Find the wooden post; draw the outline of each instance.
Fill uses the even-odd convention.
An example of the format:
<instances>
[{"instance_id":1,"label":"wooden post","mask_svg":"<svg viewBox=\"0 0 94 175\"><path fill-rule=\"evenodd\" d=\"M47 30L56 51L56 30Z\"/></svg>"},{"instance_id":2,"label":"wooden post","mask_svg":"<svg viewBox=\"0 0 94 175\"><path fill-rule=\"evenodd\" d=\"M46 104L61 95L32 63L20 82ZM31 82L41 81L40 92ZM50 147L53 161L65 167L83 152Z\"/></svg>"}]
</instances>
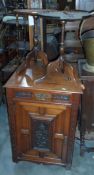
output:
<instances>
[{"instance_id":1,"label":"wooden post","mask_svg":"<svg viewBox=\"0 0 94 175\"><path fill-rule=\"evenodd\" d=\"M33 25L30 24L29 27L29 37L30 47L30 51L32 49L34 45L33 38L34 33L33 32ZM42 27L43 29L42 19L40 19L40 28L41 42L42 40L41 45L41 50L43 50L43 31ZM28 0L27 5L29 9L36 8L31 5L33 5L32 1L33 3L33 0ZM43 6L41 6L43 2L42 1L42 0L41 1L39 7L39 8L43 8Z\"/></svg>"},{"instance_id":2,"label":"wooden post","mask_svg":"<svg viewBox=\"0 0 94 175\"><path fill-rule=\"evenodd\" d=\"M29 24L29 39L30 47L30 51L32 49L34 45L33 40L33 26ZM29 9L32 8L32 0L27 0L27 6ZM29 20L29 19L28 18L28 20Z\"/></svg>"}]
</instances>

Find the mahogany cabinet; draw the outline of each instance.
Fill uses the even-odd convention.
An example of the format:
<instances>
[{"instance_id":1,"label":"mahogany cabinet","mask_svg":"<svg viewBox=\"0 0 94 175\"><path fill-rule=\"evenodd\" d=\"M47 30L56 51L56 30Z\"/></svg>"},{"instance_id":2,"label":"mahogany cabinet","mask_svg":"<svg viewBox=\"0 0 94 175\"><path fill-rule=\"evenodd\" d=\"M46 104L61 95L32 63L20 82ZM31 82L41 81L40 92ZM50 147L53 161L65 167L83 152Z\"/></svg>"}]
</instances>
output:
<instances>
[{"instance_id":1,"label":"mahogany cabinet","mask_svg":"<svg viewBox=\"0 0 94 175\"><path fill-rule=\"evenodd\" d=\"M79 72L80 78L83 83L85 87L85 89L81 99L81 110L80 127L80 154L83 156L85 152L94 152L94 146L92 147L88 147L86 144L86 138L89 137L89 139L92 132L92 136L94 135L94 73L88 72L83 69L84 66L86 62L86 60L84 59L80 60L79 61ZM93 139L94 137L92 137Z\"/></svg>"},{"instance_id":2,"label":"mahogany cabinet","mask_svg":"<svg viewBox=\"0 0 94 175\"><path fill-rule=\"evenodd\" d=\"M61 66L58 70L58 66L60 66L58 59L52 63L49 63L47 67L47 74L45 74L45 67L43 67L41 63L37 61L31 60L30 63L21 65L18 69L12 76L5 85L8 105L9 119L10 133L11 137L13 161L26 160L41 163L39 162L50 164L56 164L65 166L70 169L72 163L73 151L75 136L75 132L77 120L77 115L79 104L80 99L80 95L82 91L80 82L73 75L68 68L69 67L65 68L65 75L61 71Z\"/></svg>"},{"instance_id":3,"label":"mahogany cabinet","mask_svg":"<svg viewBox=\"0 0 94 175\"><path fill-rule=\"evenodd\" d=\"M35 95L33 91L25 92L27 91L22 91L22 89L17 90L15 89L7 89L8 104L9 112L9 117L11 132L11 138L13 150L13 159L14 161L21 160L29 160L39 162L58 164L70 166L71 165L73 149L74 141L74 137L76 124L77 110L78 105L76 101L78 98L77 96L73 97L72 95L66 94L67 95L62 94L58 94L58 91L56 94L52 94L48 93L46 94L42 92L36 92ZM29 96L39 96L36 98L42 98L37 100L35 100L31 99L34 98ZM48 98L53 98L52 101ZM71 102L73 98L74 102ZM44 98L47 98L47 99L44 100ZM71 100L69 99L72 98Z\"/></svg>"}]
</instances>

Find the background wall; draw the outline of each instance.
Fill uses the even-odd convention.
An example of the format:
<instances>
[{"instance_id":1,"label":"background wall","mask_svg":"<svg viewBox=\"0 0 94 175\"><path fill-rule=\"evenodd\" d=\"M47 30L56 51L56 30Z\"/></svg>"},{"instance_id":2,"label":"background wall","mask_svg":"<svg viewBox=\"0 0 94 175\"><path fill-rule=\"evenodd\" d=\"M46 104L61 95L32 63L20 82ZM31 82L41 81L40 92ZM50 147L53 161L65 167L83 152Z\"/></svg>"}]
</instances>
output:
<instances>
[{"instance_id":1,"label":"background wall","mask_svg":"<svg viewBox=\"0 0 94 175\"><path fill-rule=\"evenodd\" d=\"M77 9L90 11L93 10L94 10L94 0L76 0L76 3Z\"/></svg>"}]
</instances>

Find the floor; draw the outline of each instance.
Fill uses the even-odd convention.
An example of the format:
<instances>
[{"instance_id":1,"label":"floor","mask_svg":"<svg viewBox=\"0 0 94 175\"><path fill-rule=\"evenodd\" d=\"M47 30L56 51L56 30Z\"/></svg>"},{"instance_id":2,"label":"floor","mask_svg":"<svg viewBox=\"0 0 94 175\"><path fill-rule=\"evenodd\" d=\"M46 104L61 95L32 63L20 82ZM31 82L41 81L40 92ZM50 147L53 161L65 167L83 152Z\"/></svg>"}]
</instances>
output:
<instances>
[{"instance_id":1,"label":"floor","mask_svg":"<svg viewBox=\"0 0 94 175\"><path fill-rule=\"evenodd\" d=\"M94 153L86 153L84 157L80 157L79 152L79 140L77 141L76 139L75 144L73 159L73 162L71 170L66 170L64 167L52 165L46 165L33 163L29 162L25 162L21 161L22 162L16 163L12 162L11 153L11 149L10 140L8 123L7 116L7 111L6 106L5 104L1 104L0 109L0 175L90 175L94 174ZM88 144L91 142L87 143Z\"/></svg>"}]
</instances>

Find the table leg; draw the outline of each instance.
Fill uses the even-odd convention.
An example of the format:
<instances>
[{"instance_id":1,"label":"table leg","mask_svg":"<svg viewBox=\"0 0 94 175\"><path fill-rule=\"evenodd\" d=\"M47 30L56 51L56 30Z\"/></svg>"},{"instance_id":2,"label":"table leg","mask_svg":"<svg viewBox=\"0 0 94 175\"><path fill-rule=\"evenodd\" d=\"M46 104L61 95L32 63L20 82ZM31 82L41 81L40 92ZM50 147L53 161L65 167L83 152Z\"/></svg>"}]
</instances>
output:
<instances>
[{"instance_id":1,"label":"table leg","mask_svg":"<svg viewBox=\"0 0 94 175\"><path fill-rule=\"evenodd\" d=\"M63 73L64 71L64 64L63 66L64 60L64 56L63 58L64 52L64 40L65 26L65 21L61 21L61 36L60 49L60 57L59 55L60 63L60 68L62 71Z\"/></svg>"}]
</instances>

